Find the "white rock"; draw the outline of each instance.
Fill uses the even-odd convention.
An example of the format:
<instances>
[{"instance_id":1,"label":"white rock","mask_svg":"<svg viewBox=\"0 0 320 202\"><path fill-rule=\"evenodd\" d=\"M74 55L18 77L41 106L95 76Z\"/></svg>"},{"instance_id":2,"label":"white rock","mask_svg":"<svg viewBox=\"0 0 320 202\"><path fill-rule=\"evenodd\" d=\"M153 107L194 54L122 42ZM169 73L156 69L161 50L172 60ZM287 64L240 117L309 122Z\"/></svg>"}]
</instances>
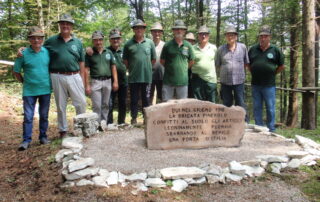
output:
<instances>
[{"instance_id":1,"label":"white rock","mask_svg":"<svg viewBox=\"0 0 320 202\"><path fill-rule=\"evenodd\" d=\"M147 177L147 173L142 173L136 174L138 173L135 173L131 174L132 175L126 177L127 180L132 181L144 181Z\"/></svg>"},{"instance_id":2,"label":"white rock","mask_svg":"<svg viewBox=\"0 0 320 202\"><path fill-rule=\"evenodd\" d=\"M120 172L118 172L118 181L119 183L123 183L126 181L126 177L128 177Z\"/></svg>"},{"instance_id":3,"label":"white rock","mask_svg":"<svg viewBox=\"0 0 320 202\"><path fill-rule=\"evenodd\" d=\"M312 140L308 138L306 138L302 136L296 135L295 137L298 144L302 145L305 148L309 148L320 149L320 144L319 144Z\"/></svg>"},{"instance_id":4,"label":"white rock","mask_svg":"<svg viewBox=\"0 0 320 202\"><path fill-rule=\"evenodd\" d=\"M59 186L62 188L66 188L75 186L75 182L69 181L67 181Z\"/></svg>"},{"instance_id":5,"label":"white rock","mask_svg":"<svg viewBox=\"0 0 320 202\"><path fill-rule=\"evenodd\" d=\"M146 192L144 191L148 191L148 189L143 183L139 182L138 182L132 187L135 187L139 193L139 191L141 191Z\"/></svg>"},{"instance_id":6,"label":"white rock","mask_svg":"<svg viewBox=\"0 0 320 202\"><path fill-rule=\"evenodd\" d=\"M266 168L268 164L268 162L266 161L261 161L260 165L261 165L262 168Z\"/></svg>"},{"instance_id":7,"label":"white rock","mask_svg":"<svg viewBox=\"0 0 320 202\"><path fill-rule=\"evenodd\" d=\"M207 182L210 184L213 184L218 182L222 179L219 179L222 177L215 175L206 175Z\"/></svg>"},{"instance_id":8,"label":"white rock","mask_svg":"<svg viewBox=\"0 0 320 202\"><path fill-rule=\"evenodd\" d=\"M73 149L81 149L83 148L82 141L82 137L67 137L62 140L62 145L64 148Z\"/></svg>"},{"instance_id":9,"label":"white rock","mask_svg":"<svg viewBox=\"0 0 320 202\"><path fill-rule=\"evenodd\" d=\"M263 131L258 133L260 135L270 136L272 133L270 132Z\"/></svg>"},{"instance_id":10,"label":"white rock","mask_svg":"<svg viewBox=\"0 0 320 202\"><path fill-rule=\"evenodd\" d=\"M69 172L66 170L64 170L63 169L62 174L66 180L75 180L89 176L93 176L97 174L99 170L99 168L89 168L81 170L71 173L67 173Z\"/></svg>"},{"instance_id":11,"label":"white rock","mask_svg":"<svg viewBox=\"0 0 320 202\"><path fill-rule=\"evenodd\" d=\"M199 178L188 178L184 179L187 183L191 185L202 184L206 183L206 177L203 177Z\"/></svg>"},{"instance_id":12,"label":"white rock","mask_svg":"<svg viewBox=\"0 0 320 202\"><path fill-rule=\"evenodd\" d=\"M148 187L166 187L166 183L160 178L147 178L145 181L145 185Z\"/></svg>"},{"instance_id":13,"label":"white rock","mask_svg":"<svg viewBox=\"0 0 320 202\"><path fill-rule=\"evenodd\" d=\"M172 190L177 192L181 192L188 187L188 183L186 181L179 179L178 180L174 180L172 183L173 185L171 189Z\"/></svg>"},{"instance_id":14,"label":"white rock","mask_svg":"<svg viewBox=\"0 0 320 202\"><path fill-rule=\"evenodd\" d=\"M288 165L288 163L281 163L281 165L282 169L286 168Z\"/></svg>"},{"instance_id":15,"label":"white rock","mask_svg":"<svg viewBox=\"0 0 320 202\"><path fill-rule=\"evenodd\" d=\"M110 174L108 178L107 179L107 184L110 185L116 185L118 182L118 172L114 171L112 172L110 172Z\"/></svg>"},{"instance_id":16,"label":"white rock","mask_svg":"<svg viewBox=\"0 0 320 202\"><path fill-rule=\"evenodd\" d=\"M70 173L74 171L86 168L86 167L94 165L94 159L90 158L85 158L71 162L68 166L68 169Z\"/></svg>"},{"instance_id":17,"label":"white rock","mask_svg":"<svg viewBox=\"0 0 320 202\"><path fill-rule=\"evenodd\" d=\"M296 143L296 140L291 138L286 138L285 141L287 142Z\"/></svg>"},{"instance_id":18,"label":"white rock","mask_svg":"<svg viewBox=\"0 0 320 202\"><path fill-rule=\"evenodd\" d=\"M282 167L281 163L272 163L270 166L272 174L273 173L280 174L280 171Z\"/></svg>"},{"instance_id":19,"label":"white rock","mask_svg":"<svg viewBox=\"0 0 320 202\"><path fill-rule=\"evenodd\" d=\"M251 166L243 165L243 166L245 169L245 174L249 176L249 177L260 176L265 172L265 169L260 167L261 166Z\"/></svg>"},{"instance_id":20,"label":"white rock","mask_svg":"<svg viewBox=\"0 0 320 202\"><path fill-rule=\"evenodd\" d=\"M287 138L283 136L273 132L270 132L270 135L276 137L283 139L285 139Z\"/></svg>"},{"instance_id":21,"label":"white rock","mask_svg":"<svg viewBox=\"0 0 320 202\"><path fill-rule=\"evenodd\" d=\"M206 171L203 170L196 167L168 167L170 168L165 168L160 170L160 172L164 180L169 179L173 179L190 178L199 178L204 176L206 172Z\"/></svg>"},{"instance_id":22,"label":"white rock","mask_svg":"<svg viewBox=\"0 0 320 202\"><path fill-rule=\"evenodd\" d=\"M254 129L256 125L252 124L246 124L246 129Z\"/></svg>"},{"instance_id":23,"label":"white rock","mask_svg":"<svg viewBox=\"0 0 320 202\"><path fill-rule=\"evenodd\" d=\"M147 173L149 179L150 178L161 178L161 174L159 170L158 169L154 169L152 170Z\"/></svg>"},{"instance_id":24,"label":"white rock","mask_svg":"<svg viewBox=\"0 0 320 202\"><path fill-rule=\"evenodd\" d=\"M317 164L317 162L316 161L312 161L306 164L308 166L312 166Z\"/></svg>"},{"instance_id":25,"label":"white rock","mask_svg":"<svg viewBox=\"0 0 320 202\"><path fill-rule=\"evenodd\" d=\"M257 132L269 132L269 129L267 127L255 125L254 127L254 131Z\"/></svg>"},{"instance_id":26,"label":"white rock","mask_svg":"<svg viewBox=\"0 0 320 202\"><path fill-rule=\"evenodd\" d=\"M98 173L98 175L102 176L106 178L108 177L110 173L105 169L100 169Z\"/></svg>"},{"instance_id":27,"label":"white rock","mask_svg":"<svg viewBox=\"0 0 320 202\"><path fill-rule=\"evenodd\" d=\"M129 184L126 182L122 182L121 185L121 187L125 187Z\"/></svg>"},{"instance_id":28,"label":"white rock","mask_svg":"<svg viewBox=\"0 0 320 202\"><path fill-rule=\"evenodd\" d=\"M77 186L81 186L94 185L94 182L91 181L86 179L83 179L76 183Z\"/></svg>"},{"instance_id":29,"label":"white rock","mask_svg":"<svg viewBox=\"0 0 320 202\"><path fill-rule=\"evenodd\" d=\"M106 177L104 176L96 176L92 178L93 183L97 186L102 187L109 187L107 183L106 182Z\"/></svg>"},{"instance_id":30,"label":"white rock","mask_svg":"<svg viewBox=\"0 0 320 202\"><path fill-rule=\"evenodd\" d=\"M285 154L290 158L296 159L300 159L308 155L308 152L304 151L289 151Z\"/></svg>"},{"instance_id":31,"label":"white rock","mask_svg":"<svg viewBox=\"0 0 320 202\"><path fill-rule=\"evenodd\" d=\"M215 175L219 176L222 172L222 168L220 166L214 165L210 165L210 166L207 172L208 175Z\"/></svg>"},{"instance_id":32,"label":"white rock","mask_svg":"<svg viewBox=\"0 0 320 202\"><path fill-rule=\"evenodd\" d=\"M285 163L289 161L289 158L285 156L268 155L260 155L255 157L263 161L267 161L269 163L277 162L281 163Z\"/></svg>"},{"instance_id":33,"label":"white rock","mask_svg":"<svg viewBox=\"0 0 320 202\"><path fill-rule=\"evenodd\" d=\"M299 159L293 159L288 163L288 167L291 168L298 168L301 164L301 160Z\"/></svg>"},{"instance_id":34,"label":"white rock","mask_svg":"<svg viewBox=\"0 0 320 202\"><path fill-rule=\"evenodd\" d=\"M254 129L245 129L245 133L250 133L254 132Z\"/></svg>"},{"instance_id":35,"label":"white rock","mask_svg":"<svg viewBox=\"0 0 320 202\"><path fill-rule=\"evenodd\" d=\"M262 161L258 159L256 160L252 160L244 161L240 162L241 165L245 165L249 166L254 167L260 166L261 162Z\"/></svg>"},{"instance_id":36,"label":"white rock","mask_svg":"<svg viewBox=\"0 0 320 202\"><path fill-rule=\"evenodd\" d=\"M62 169L65 169L70 163L74 161L73 159L68 161L63 161L62 164Z\"/></svg>"},{"instance_id":37,"label":"white rock","mask_svg":"<svg viewBox=\"0 0 320 202\"><path fill-rule=\"evenodd\" d=\"M58 152L55 156L55 161L59 163L60 162L61 162L63 158L67 155L71 154L74 152L70 149L63 149L59 151Z\"/></svg>"},{"instance_id":38,"label":"white rock","mask_svg":"<svg viewBox=\"0 0 320 202\"><path fill-rule=\"evenodd\" d=\"M309 154L313 155L318 156L320 157L320 150L315 149L311 148L308 148L304 150Z\"/></svg>"},{"instance_id":39,"label":"white rock","mask_svg":"<svg viewBox=\"0 0 320 202\"><path fill-rule=\"evenodd\" d=\"M310 162L314 161L319 157L311 155L308 155L306 156L301 159L301 163L302 165L306 165Z\"/></svg>"},{"instance_id":40,"label":"white rock","mask_svg":"<svg viewBox=\"0 0 320 202\"><path fill-rule=\"evenodd\" d=\"M229 173L228 173L226 174L225 175L225 176L227 180L236 181L241 181L243 177L241 176Z\"/></svg>"},{"instance_id":41,"label":"white rock","mask_svg":"<svg viewBox=\"0 0 320 202\"><path fill-rule=\"evenodd\" d=\"M108 124L108 130L110 131L114 131L118 130L118 126L115 124Z\"/></svg>"},{"instance_id":42,"label":"white rock","mask_svg":"<svg viewBox=\"0 0 320 202\"><path fill-rule=\"evenodd\" d=\"M231 161L230 163L229 161L229 168L231 173L234 174L241 176L244 176L246 172L245 168L239 163L235 161Z\"/></svg>"}]
</instances>

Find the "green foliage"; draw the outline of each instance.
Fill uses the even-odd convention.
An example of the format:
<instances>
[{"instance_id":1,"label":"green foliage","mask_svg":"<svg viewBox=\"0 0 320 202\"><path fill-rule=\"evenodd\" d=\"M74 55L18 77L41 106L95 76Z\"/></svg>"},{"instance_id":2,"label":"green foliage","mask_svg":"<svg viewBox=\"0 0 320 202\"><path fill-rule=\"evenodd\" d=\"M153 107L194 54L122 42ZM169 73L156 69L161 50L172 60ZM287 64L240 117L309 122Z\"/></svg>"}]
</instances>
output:
<instances>
[{"instance_id":1,"label":"green foliage","mask_svg":"<svg viewBox=\"0 0 320 202\"><path fill-rule=\"evenodd\" d=\"M173 186L173 184L172 180L167 180L166 183L167 186Z\"/></svg>"},{"instance_id":2,"label":"green foliage","mask_svg":"<svg viewBox=\"0 0 320 202\"><path fill-rule=\"evenodd\" d=\"M306 178L300 186L303 192L308 196L311 201L319 201L320 197L320 191L319 193L320 187L320 160L319 162L318 160L317 165L311 167L303 166L299 169L301 170L309 174L309 176L307 180Z\"/></svg>"}]
</instances>

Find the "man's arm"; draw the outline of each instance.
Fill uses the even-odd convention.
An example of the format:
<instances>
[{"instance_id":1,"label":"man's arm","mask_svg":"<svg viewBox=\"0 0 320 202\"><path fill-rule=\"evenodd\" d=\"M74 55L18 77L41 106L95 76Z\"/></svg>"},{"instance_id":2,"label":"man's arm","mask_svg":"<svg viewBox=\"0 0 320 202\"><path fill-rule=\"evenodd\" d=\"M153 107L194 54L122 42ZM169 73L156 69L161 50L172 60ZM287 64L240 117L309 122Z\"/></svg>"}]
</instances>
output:
<instances>
[{"instance_id":1,"label":"man's arm","mask_svg":"<svg viewBox=\"0 0 320 202\"><path fill-rule=\"evenodd\" d=\"M86 85L86 80L85 73L86 75L85 69L85 65L83 61L81 61L80 63L79 61L80 73L84 86Z\"/></svg>"},{"instance_id":2,"label":"man's arm","mask_svg":"<svg viewBox=\"0 0 320 202\"><path fill-rule=\"evenodd\" d=\"M188 63L188 68L191 68L194 63L194 60L190 60Z\"/></svg>"},{"instance_id":3,"label":"man's arm","mask_svg":"<svg viewBox=\"0 0 320 202\"><path fill-rule=\"evenodd\" d=\"M18 81L22 83L23 83L23 75L22 77L21 73L15 72L13 72L13 74Z\"/></svg>"},{"instance_id":4,"label":"man's arm","mask_svg":"<svg viewBox=\"0 0 320 202\"><path fill-rule=\"evenodd\" d=\"M90 95L91 93L90 78L89 79L90 71L89 73L90 69L90 68L86 66L85 69L85 91L86 95Z\"/></svg>"},{"instance_id":5,"label":"man's arm","mask_svg":"<svg viewBox=\"0 0 320 202\"><path fill-rule=\"evenodd\" d=\"M128 67L128 60L124 59L123 62L125 65L128 70L129 65Z\"/></svg>"},{"instance_id":6,"label":"man's arm","mask_svg":"<svg viewBox=\"0 0 320 202\"><path fill-rule=\"evenodd\" d=\"M284 70L285 68L285 66L283 65L279 65L281 66L278 66L276 70L276 74L277 74Z\"/></svg>"},{"instance_id":7,"label":"man's arm","mask_svg":"<svg viewBox=\"0 0 320 202\"><path fill-rule=\"evenodd\" d=\"M112 89L113 91L117 91L119 87L118 83L118 79L116 65L111 65L112 74L113 80Z\"/></svg>"}]
</instances>

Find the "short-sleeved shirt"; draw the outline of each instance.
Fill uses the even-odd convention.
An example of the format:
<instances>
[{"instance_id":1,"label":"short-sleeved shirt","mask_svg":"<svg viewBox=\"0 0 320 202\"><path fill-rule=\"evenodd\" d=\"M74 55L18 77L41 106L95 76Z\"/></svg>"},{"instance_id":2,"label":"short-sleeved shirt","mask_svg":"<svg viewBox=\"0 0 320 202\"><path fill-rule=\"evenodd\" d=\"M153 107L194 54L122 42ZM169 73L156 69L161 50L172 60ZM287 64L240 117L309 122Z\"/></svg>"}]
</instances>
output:
<instances>
[{"instance_id":1,"label":"short-sleeved shirt","mask_svg":"<svg viewBox=\"0 0 320 202\"><path fill-rule=\"evenodd\" d=\"M165 70L163 80L163 84L177 86L183 86L188 85L188 67L189 61L193 61L194 59L194 54L192 45L187 41L185 39L180 47L174 39L171 40L167 42L166 42L163 48L161 55L161 59L165 60L165 65L164 63Z\"/></svg>"},{"instance_id":2,"label":"short-sleeved shirt","mask_svg":"<svg viewBox=\"0 0 320 202\"><path fill-rule=\"evenodd\" d=\"M222 84L229 85L236 85L241 84L245 82L245 69L244 65L249 64L249 60L248 53L246 46L244 44L237 42L236 47L234 51L232 51L228 48L228 44L223 44L225 45L220 46L216 54L215 64L218 69L219 67L220 73L220 81Z\"/></svg>"},{"instance_id":3,"label":"short-sleeved shirt","mask_svg":"<svg viewBox=\"0 0 320 202\"><path fill-rule=\"evenodd\" d=\"M79 71L79 62L84 62L85 58L84 59L84 54L83 47L81 41L77 38L73 36L72 37L68 42L65 42L63 38L59 34L51 37L45 41L44 45L48 50L51 58L49 68L50 72L74 72Z\"/></svg>"},{"instance_id":4,"label":"short-sleeved shirt","mask_svg":"<svg viewBox=\"0 0 320 202\"><path fill-rule=\"evenodd\" d=\"M274 45L270 45L270 46L267 50L263 51L262 51L259 44L252 46L249 51L250 65L250 66L252 77L252 82L251 80L252 85L271 86L275 86L276 68L284 64L284 56L280 49Z\"/></svg>"},{"instance_id":5,"label":"short-sleeved shirt","mask_svg":"<svg viewBox=\"0 0 320 202\"><path fill-rule=\"evenodd\" d=\"M135 39L134 37L128 41L125 45L123 51L123 60L127 60L128 62L129 78L128 77L129 83L151 83L152 81L152 65L151 61L156 60L156 56L155 47L153 41L147 38L143 38L145 39L141 42L139 44Z\"/></svg>"},{"instance_id":6,"label":"short-sleeved shirt","mask_svg":"<svg viewBox=\"0 0 320 202\"><path fill-rule=\"evenodd\" d=\"M217 81L215 63L215 55L217 50L216 46L210 43L209 42L206 46L201 49L198 44L194 45L194 52L195 58L194 60L195 62L192 67L192 73L196 74L202 79L208 82L212 83L216 83Z\"/></svg>"},{"instance_id":7,"label":"short-sleeved shirt","mask_svg":"<svg viewBox=\"0 0 320 202\"><path fill-rule=\"evenodd\" d=\"M153 80L163 80L164 68L162 64L160 62L160 58L163 47L165 43L166 42L161 41L155 46L156 54L157 58L155 64L153 66Z\"/></svg>"},{"instance_id":8,"label":"short-sleeved shirt","mask_svg":"<svg viewBox=\"0 0 320 202\"><path fill-rule=\"evenodd\" d=\"M114 50L110 45L108 48L113 54L115 59L116 69L117 67L118 83L120 85L127 85L128 83L128 79L126 73L126 67L124 63L123 62L122 57L123 53L122 49Z\"/></svg>"},{"instance_id":9,"label":"short-sleeved shirt","mask_svg":"<svg viewBox=\"0 0 320 202\"><path fill-rule=\"evenodd\" d=\"M100 54L94 47L92 56L88 55L87 53L85 56L85 66L90 68L90 75L92 79L102 77L108 76L106 77L111 77L112 73L111 69L111 65L114 65L115 63L115 59L112 52L108 49L103 49L102 53Z\"/></svg>"},{"instance_id":10,"label":"short-sleeved shirt","mask_svg":"<svg viewBox=\"0 0 320 202\"><path fill-rule=\"evenodd\" d=\"M49 72L49 61L50 63L49 53L46 48L42 47L39 52L35 52L30 46L23 51L23 56L16 59L14 65L13 71L19 73L23 72L24 81L23 82L23 96L36 96L50 94L51 92L51 84Z\"/></svg>"}]
</instances>

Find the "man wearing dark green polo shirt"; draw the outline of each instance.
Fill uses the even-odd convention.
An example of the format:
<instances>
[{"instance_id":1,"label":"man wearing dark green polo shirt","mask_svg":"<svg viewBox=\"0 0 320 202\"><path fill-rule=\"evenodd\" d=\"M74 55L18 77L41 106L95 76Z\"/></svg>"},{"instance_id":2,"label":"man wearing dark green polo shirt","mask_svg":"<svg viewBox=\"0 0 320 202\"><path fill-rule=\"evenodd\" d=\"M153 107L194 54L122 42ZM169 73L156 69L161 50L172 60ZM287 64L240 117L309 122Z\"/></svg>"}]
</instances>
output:
<instances>
[{"instance_id":1,"label":"man wearing dark green polo shirt","mask_svg":"<svg viewBox=\"0 0 320 202\"><path fill-rule=\"evenodd\" d=\"M130 105L131 111L131 124L136 124L137 120L139 95L141 93L142 107L146 107L149 106L149 102L148 89L152 81L152 66L156 60L156 56L155 47L153 41L144 37L146 25L142 20L138 19L132 23L132 28L134 33L134 37L127 42L124 47L123 54L123 61L129 71L129 81L131 101Z\"/></svg>"},{"instance_id":2,"label":"man wearing dark green polo shirt","mask_svg":"<svg viewBox=\"0 0 320 202\"><path fill-rule=\"evenodd\" d=\"M194 61L194 54L192 45L184 39L187 28L182 20L176 20L172 29L175 38L165 43L161 55L161 64L164 64L165 70L163 81L163 101L167 101L173 98L174 94L174 91L176 91L176 98L179 99L188 98L188 69L193 65Z\"/></svg>"},{"instance_id":3,"label":"man wearing dark green polo shirt","mask_svg":"<svg viewBox=\"0 0 320 202\"><path fill-rule=\"evenodd\" d=\"M254 113L255 123L262 126L263 124L262 112L263 108L263 102L265 102L266 108L267 122L267 126L271 132L275 132L275 116L276 94L275 82L276 74L284 70L284 56L280 49L274 45L270 44L271 36L271 32L269 26L265 25L260 28L259 39L259 43L251 47L249 51L250 66L249 66L252 76L252 93L254 109Z\"/></svg>"},{"instance_id":4,"label":"man wearing dark green polo shirt","mask_svg":"<svg viewBox=\"0 0 320 202\"><path fill-rule=\"evenodd\" d=\"M92 35L93 50L93 54L91 56L86 54L85 58L86 76L87 74L86 83L86 93L91 96L92 103L93 107L93 111L98 114L99 118L98 121L100 124L102 119L108 122L109 105L109 101L110 95L112 90L116 91L118 88L117 72L115 64L115 60L112 52L108 49L104 48L104 37L103 33L99 31L95 31ZM91 82L89 82L89 73L90 71ZM103 131L101 125L98 130ZM113 84L111 78L113 75Z\"/></svg>"}]
</instances>

